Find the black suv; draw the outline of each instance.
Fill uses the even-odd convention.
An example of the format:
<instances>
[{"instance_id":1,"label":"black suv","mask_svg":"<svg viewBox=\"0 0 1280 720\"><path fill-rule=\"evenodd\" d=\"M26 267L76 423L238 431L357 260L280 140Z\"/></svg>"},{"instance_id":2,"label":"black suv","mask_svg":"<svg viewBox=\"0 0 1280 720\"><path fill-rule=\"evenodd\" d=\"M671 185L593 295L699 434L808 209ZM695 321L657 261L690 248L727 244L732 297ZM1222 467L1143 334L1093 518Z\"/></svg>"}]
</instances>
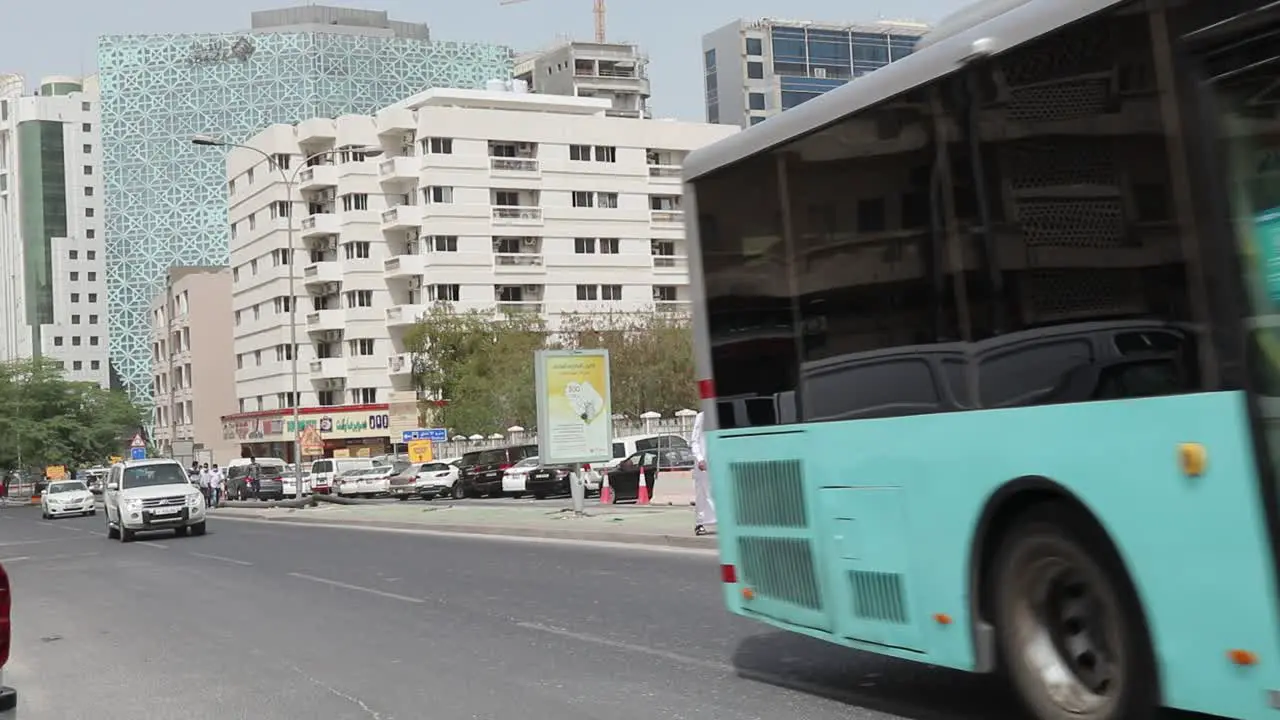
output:
<instances>
[{"instance_id":1,"label":"black suv","mask_svg":"<svg viewBox=\"0 0 1280 720\"><path fill-rule=\"evenodd\" d=\"M502 480L506 469L523 459L538 455L538 446L534 444L525 444L472 452L465 454L459 462L460 472L458 481L455 486L455 496L476 497L485 495L496 498L502 496Z\"/></svg>"}]
</instances>

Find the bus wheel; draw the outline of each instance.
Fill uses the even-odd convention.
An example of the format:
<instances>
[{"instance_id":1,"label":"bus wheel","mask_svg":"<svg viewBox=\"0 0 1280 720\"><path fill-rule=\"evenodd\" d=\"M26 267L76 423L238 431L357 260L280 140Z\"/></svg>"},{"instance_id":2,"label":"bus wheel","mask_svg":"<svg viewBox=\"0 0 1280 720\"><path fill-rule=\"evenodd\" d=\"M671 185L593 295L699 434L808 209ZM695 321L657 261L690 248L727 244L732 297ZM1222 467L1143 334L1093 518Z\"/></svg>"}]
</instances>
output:
<instances>
[{"instance_id":1,"label":"bus wheel","mask_svg":"<svg viewBox=\"0 0 1280 720\"><path fill-rule=\"evenodd\" d=\"M1153 715L1158 703L1153 655L1140 609L1128 576L1100 527L1070 506L1056 502L1033 507L1016 520L1003 539L989 580L1002 659L1015 690L1037 720L1138 720Z\"/></svg>"}]
</instances>

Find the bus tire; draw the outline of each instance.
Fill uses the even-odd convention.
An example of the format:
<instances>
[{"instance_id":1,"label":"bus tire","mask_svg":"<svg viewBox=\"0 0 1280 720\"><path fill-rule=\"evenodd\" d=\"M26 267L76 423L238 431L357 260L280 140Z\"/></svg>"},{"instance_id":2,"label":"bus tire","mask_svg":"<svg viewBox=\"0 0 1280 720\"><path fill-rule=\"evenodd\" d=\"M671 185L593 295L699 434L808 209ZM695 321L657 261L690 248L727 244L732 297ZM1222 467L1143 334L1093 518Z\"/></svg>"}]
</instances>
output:
<instances>
[{"instance_id":1,"label":"bus tire","mask_svg":"<svg viewBox=\"0 0 1280 720\"><path fill-rule=\"evenodd\" d=\"M1159 704L1154 656L1142 612L1130 579L1104 531L1088 515L1066 503L1049 502L1033 506L1016 519L1002 539L990 576L998 647L1007 676L1024 705L1037 720L1142 720L1153 716Z\"/></svg>"}]
</instances>

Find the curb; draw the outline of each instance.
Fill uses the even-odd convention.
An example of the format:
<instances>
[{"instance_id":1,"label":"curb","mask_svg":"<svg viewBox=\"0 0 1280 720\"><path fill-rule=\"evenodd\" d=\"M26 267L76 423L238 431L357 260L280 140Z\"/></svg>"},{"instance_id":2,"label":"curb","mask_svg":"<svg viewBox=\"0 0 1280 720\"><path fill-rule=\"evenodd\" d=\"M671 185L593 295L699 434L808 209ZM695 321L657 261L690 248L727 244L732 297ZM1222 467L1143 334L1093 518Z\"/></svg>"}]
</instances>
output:
<instances>
[{"instance_id":1,"label":"curb","mask_svg":"<svg viewBox=\"0 0 1280 720\"><path fill-rule=\"evenodd\" d=\"M719 546L714 536L683 536L656 534L625 533L495 526L491 527L470 525L436 524L427 525L420 523L351 519L311 518L290 516L275 518L268 517L224 516L228 520L256 520L283 524L349 526L463 534L484 536L523 537L545 539L578 540L626 545L634 541L642 542L647 545L660 545L670 547L702 549L715 549Z\"/></svg>"}]
</instances>

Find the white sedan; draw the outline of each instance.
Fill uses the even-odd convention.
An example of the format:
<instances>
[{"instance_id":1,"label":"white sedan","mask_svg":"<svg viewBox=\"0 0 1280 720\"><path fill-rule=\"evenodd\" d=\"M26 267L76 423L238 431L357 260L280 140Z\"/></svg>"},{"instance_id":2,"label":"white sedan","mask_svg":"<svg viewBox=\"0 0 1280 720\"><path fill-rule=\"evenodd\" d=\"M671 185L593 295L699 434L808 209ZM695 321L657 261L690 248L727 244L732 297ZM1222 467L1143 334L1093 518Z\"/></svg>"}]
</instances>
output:
<instances>
[{"instance_id":1,"label":"white sedan","mask_svg":"<svg viewBox=\"0 0 1280 720\"><path fill-rule=\"evenodd\" d=\"M42 516L46 519L68 515L96 515L96 498L83 481L77 480L52 481L41 497Z\"/></svg>"},{"instance_id":2,"label":"white sedan","mask_svg":"<svg viewBox=\"0 0 1280 720\"><path fill-rule=\"evenodd\" d=\"M523 459L504 471L502 482L502 490L504 494L512 494L520 498L526 491L528 475L539 466L539 459L536 455Z\"/></svg>"}]
</instances>

